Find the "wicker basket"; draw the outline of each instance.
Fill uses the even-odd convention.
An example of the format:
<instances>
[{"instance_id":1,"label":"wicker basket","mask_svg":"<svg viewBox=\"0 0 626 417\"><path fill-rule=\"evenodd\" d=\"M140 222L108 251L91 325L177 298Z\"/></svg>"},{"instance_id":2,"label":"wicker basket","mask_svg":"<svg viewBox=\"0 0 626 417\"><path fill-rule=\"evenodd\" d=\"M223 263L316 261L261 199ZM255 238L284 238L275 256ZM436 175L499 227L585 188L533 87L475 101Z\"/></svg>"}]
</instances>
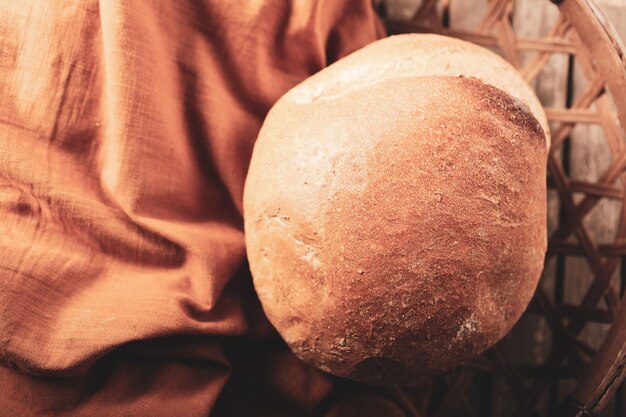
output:
<instances>
[{"instance_id":1,"label":"wicker basket","mask_svg":"<svg viewBox=\"0 0 626 417\"><path fill-rule=\"evenodd\" d=\"M553 54L564 54L577 62L587 80L585 91L562 108L546 107L546 113L551 123L552 145L548 161L549 187L557 191L561 216L550 235L546 262L557 260L562 263L569 257L585 257L593 277L581 300L574 304L564 304L557 291L546 290L546 284L570 279L567 272L558 277L558 268L544 271L544 276L527 314L540 315L550 333L550 350L540 362L523 368L512 359L505 343L501 343L473 363L466 364L439 382L439 398L430 406L429 415L483 415L484 411L476 411L468 400L468 392L475 396L480 388L473 387L484 375L504 381L514 402L514 416L556 415L565 416L591 416L603 409L619 387L625 374L626 352L626 301L620 302L622 290L615 285L613 278L626 251L626 205L622 204L626 189L626 149L622 127L626 125L626 70L622 46L611 25L591 0L569 0L555 1L561 14L547 36L533 38L516 36L511 23L513 0L489 0L483 19L473 31L459 31L449 26L450 0L424 0L409 21L386 20L389 33L434 32L465 39L498 51L517 68L528 82L532 82L540 73ZM574 127L581 123L601 125L612 159L597 181L580 181L569 177L563 155ZM599 243L584 218L604 199L617 200L622 207L613 241ZM594 323L609 323L610 329L599 350L590 347L580 336L585 327ZM568 395L557 395L552 405L538 411L540 399L551 389L566 379L570 380ZM378 4L384 18L385 2ZM524 66L520 57L523 52L527 58Z\"/></svg>"}]
</instances>

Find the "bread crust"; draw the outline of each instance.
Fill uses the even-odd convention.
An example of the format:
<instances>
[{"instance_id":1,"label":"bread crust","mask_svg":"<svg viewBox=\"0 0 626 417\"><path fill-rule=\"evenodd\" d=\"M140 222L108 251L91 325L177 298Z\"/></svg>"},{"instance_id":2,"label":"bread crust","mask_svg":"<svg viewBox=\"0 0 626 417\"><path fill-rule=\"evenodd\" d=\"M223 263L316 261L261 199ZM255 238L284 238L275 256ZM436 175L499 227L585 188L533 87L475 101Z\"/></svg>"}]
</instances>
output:
<instances>
[{"instance_id":1,"label":"bread crust","mask_svg":"<svg viewBox=\"0 0 626 417\"><path fill-rule=\"evenodd\" d=\"M306 80L286 94L285 100L303 103L314 100L331 98L373 85L385 79L421 76L461 76L475 78L500 89L529 106L530 110L541 125L546 135L546 146L549 150L550 139L548 122L543 107L532 89L510 63L490 50L475 44L455 38L434 34L403 34L383 38L355 52Z\"/></svg>"},{"instance_id":2,"label":"bread crust","mask_svg":"<svg viewBox=\"0 0 626 417\"><path fill-rule=\"evenodd\" d=\"M409 385L453 367L481 353L507 333L528 305L541 273L546 247L545 131L526 105L503 91L474 78L444 76L408 77L390 78L349 91L305 101L293 99L293 92L281 99L268 115L254 150L244 193L244 212L247 251L254 284L268 318L299 358L325 371L375 385Z\"/></svg>"}]
</instances>

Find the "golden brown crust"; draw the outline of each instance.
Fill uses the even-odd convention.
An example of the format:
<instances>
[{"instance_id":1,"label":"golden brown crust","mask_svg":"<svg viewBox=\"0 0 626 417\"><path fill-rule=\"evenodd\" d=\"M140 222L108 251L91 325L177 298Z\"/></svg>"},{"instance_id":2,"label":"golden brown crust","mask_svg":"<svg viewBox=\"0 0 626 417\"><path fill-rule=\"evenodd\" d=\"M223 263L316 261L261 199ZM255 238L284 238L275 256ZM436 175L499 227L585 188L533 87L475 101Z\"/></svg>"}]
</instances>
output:
<instances>
[{"instance_id":1,"label":"golden brown crust","mask_svg":"<svg viewBox=\"0 0 626 417\"><path fill-rule=\"evenodd\" d=\"M548 124L544 109L532 89L512 65L494 52L475 44L455 38L432 34L404 34L387 37L372 43L335 63L306 80L286 94L284 99L295 102L304 103L316 100L334 98L339 95L349 94L356 90L366 88L385 79L424 76L464 76L478 79L503 91L527 105L546 133L546 149L550 142Z\"/></svg>"},{"instance_id":2,"label":"golden brown crust","mask_svg":"<svg viewBox=\"0 0 626 417\"><path fill-rule=\"evenodd\" d=\"M475 79L460 77L408 77L387 80L344 95L303 103L281 100L268 115L255 148L244 193L244 212L248 255L256 289L268 317L299 358L329 372L377 385L408 385L473 357L501 338L516 322L532 296L541 271L546 247L545 140L543 130L528 108L500 90Z\"/></svg>"}]
</instances>

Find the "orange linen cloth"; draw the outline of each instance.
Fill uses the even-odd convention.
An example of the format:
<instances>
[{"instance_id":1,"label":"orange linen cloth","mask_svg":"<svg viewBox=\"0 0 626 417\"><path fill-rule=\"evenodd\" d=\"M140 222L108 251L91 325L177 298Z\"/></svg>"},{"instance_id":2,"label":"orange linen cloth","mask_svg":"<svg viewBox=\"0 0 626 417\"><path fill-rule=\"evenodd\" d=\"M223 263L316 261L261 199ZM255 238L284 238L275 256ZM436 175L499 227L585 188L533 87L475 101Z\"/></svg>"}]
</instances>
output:
<instances>
[{"instance_id":1,"label":"orange linen cloth","mask_svg":"<svg viewBox=\"0 0 626 417\"><path fill-rule=\"evenodd\" d=\"M246 266L242 222L242 190L253 144L267 110L286 90L335 60L384 35L368 0L99 0L1 0L0 5L0 416L62 415L83 416L400 416L417 414L402 392L372 389L321 374L293 357L263 316Z\"/></svg>"}]
</instances>

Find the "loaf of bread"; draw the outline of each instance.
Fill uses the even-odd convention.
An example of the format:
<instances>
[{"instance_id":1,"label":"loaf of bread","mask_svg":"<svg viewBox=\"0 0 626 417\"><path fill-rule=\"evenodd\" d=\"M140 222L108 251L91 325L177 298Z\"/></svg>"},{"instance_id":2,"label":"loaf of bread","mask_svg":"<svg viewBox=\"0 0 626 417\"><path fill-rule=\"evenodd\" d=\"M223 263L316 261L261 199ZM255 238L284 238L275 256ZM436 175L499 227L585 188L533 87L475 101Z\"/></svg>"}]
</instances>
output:
<instances>
[{"instance_id":1,"label":"loaf of bread","mask_svg":"<svg viewBox=\"0 0 626 417\"><path fill-rule=\"evenodd\" d=\"M299 358L327 372L375 385L411 385L474 357L503 337L525 310L538 283L546 248L546 184L547 126L540 103L512 67L492 52L459 40L431 35L405 35L383 39L337 62L288 92L270 111L255 146L244 192L244 213L247 251L255 287L268 318Z\"/></svg>"}]
</instances>

